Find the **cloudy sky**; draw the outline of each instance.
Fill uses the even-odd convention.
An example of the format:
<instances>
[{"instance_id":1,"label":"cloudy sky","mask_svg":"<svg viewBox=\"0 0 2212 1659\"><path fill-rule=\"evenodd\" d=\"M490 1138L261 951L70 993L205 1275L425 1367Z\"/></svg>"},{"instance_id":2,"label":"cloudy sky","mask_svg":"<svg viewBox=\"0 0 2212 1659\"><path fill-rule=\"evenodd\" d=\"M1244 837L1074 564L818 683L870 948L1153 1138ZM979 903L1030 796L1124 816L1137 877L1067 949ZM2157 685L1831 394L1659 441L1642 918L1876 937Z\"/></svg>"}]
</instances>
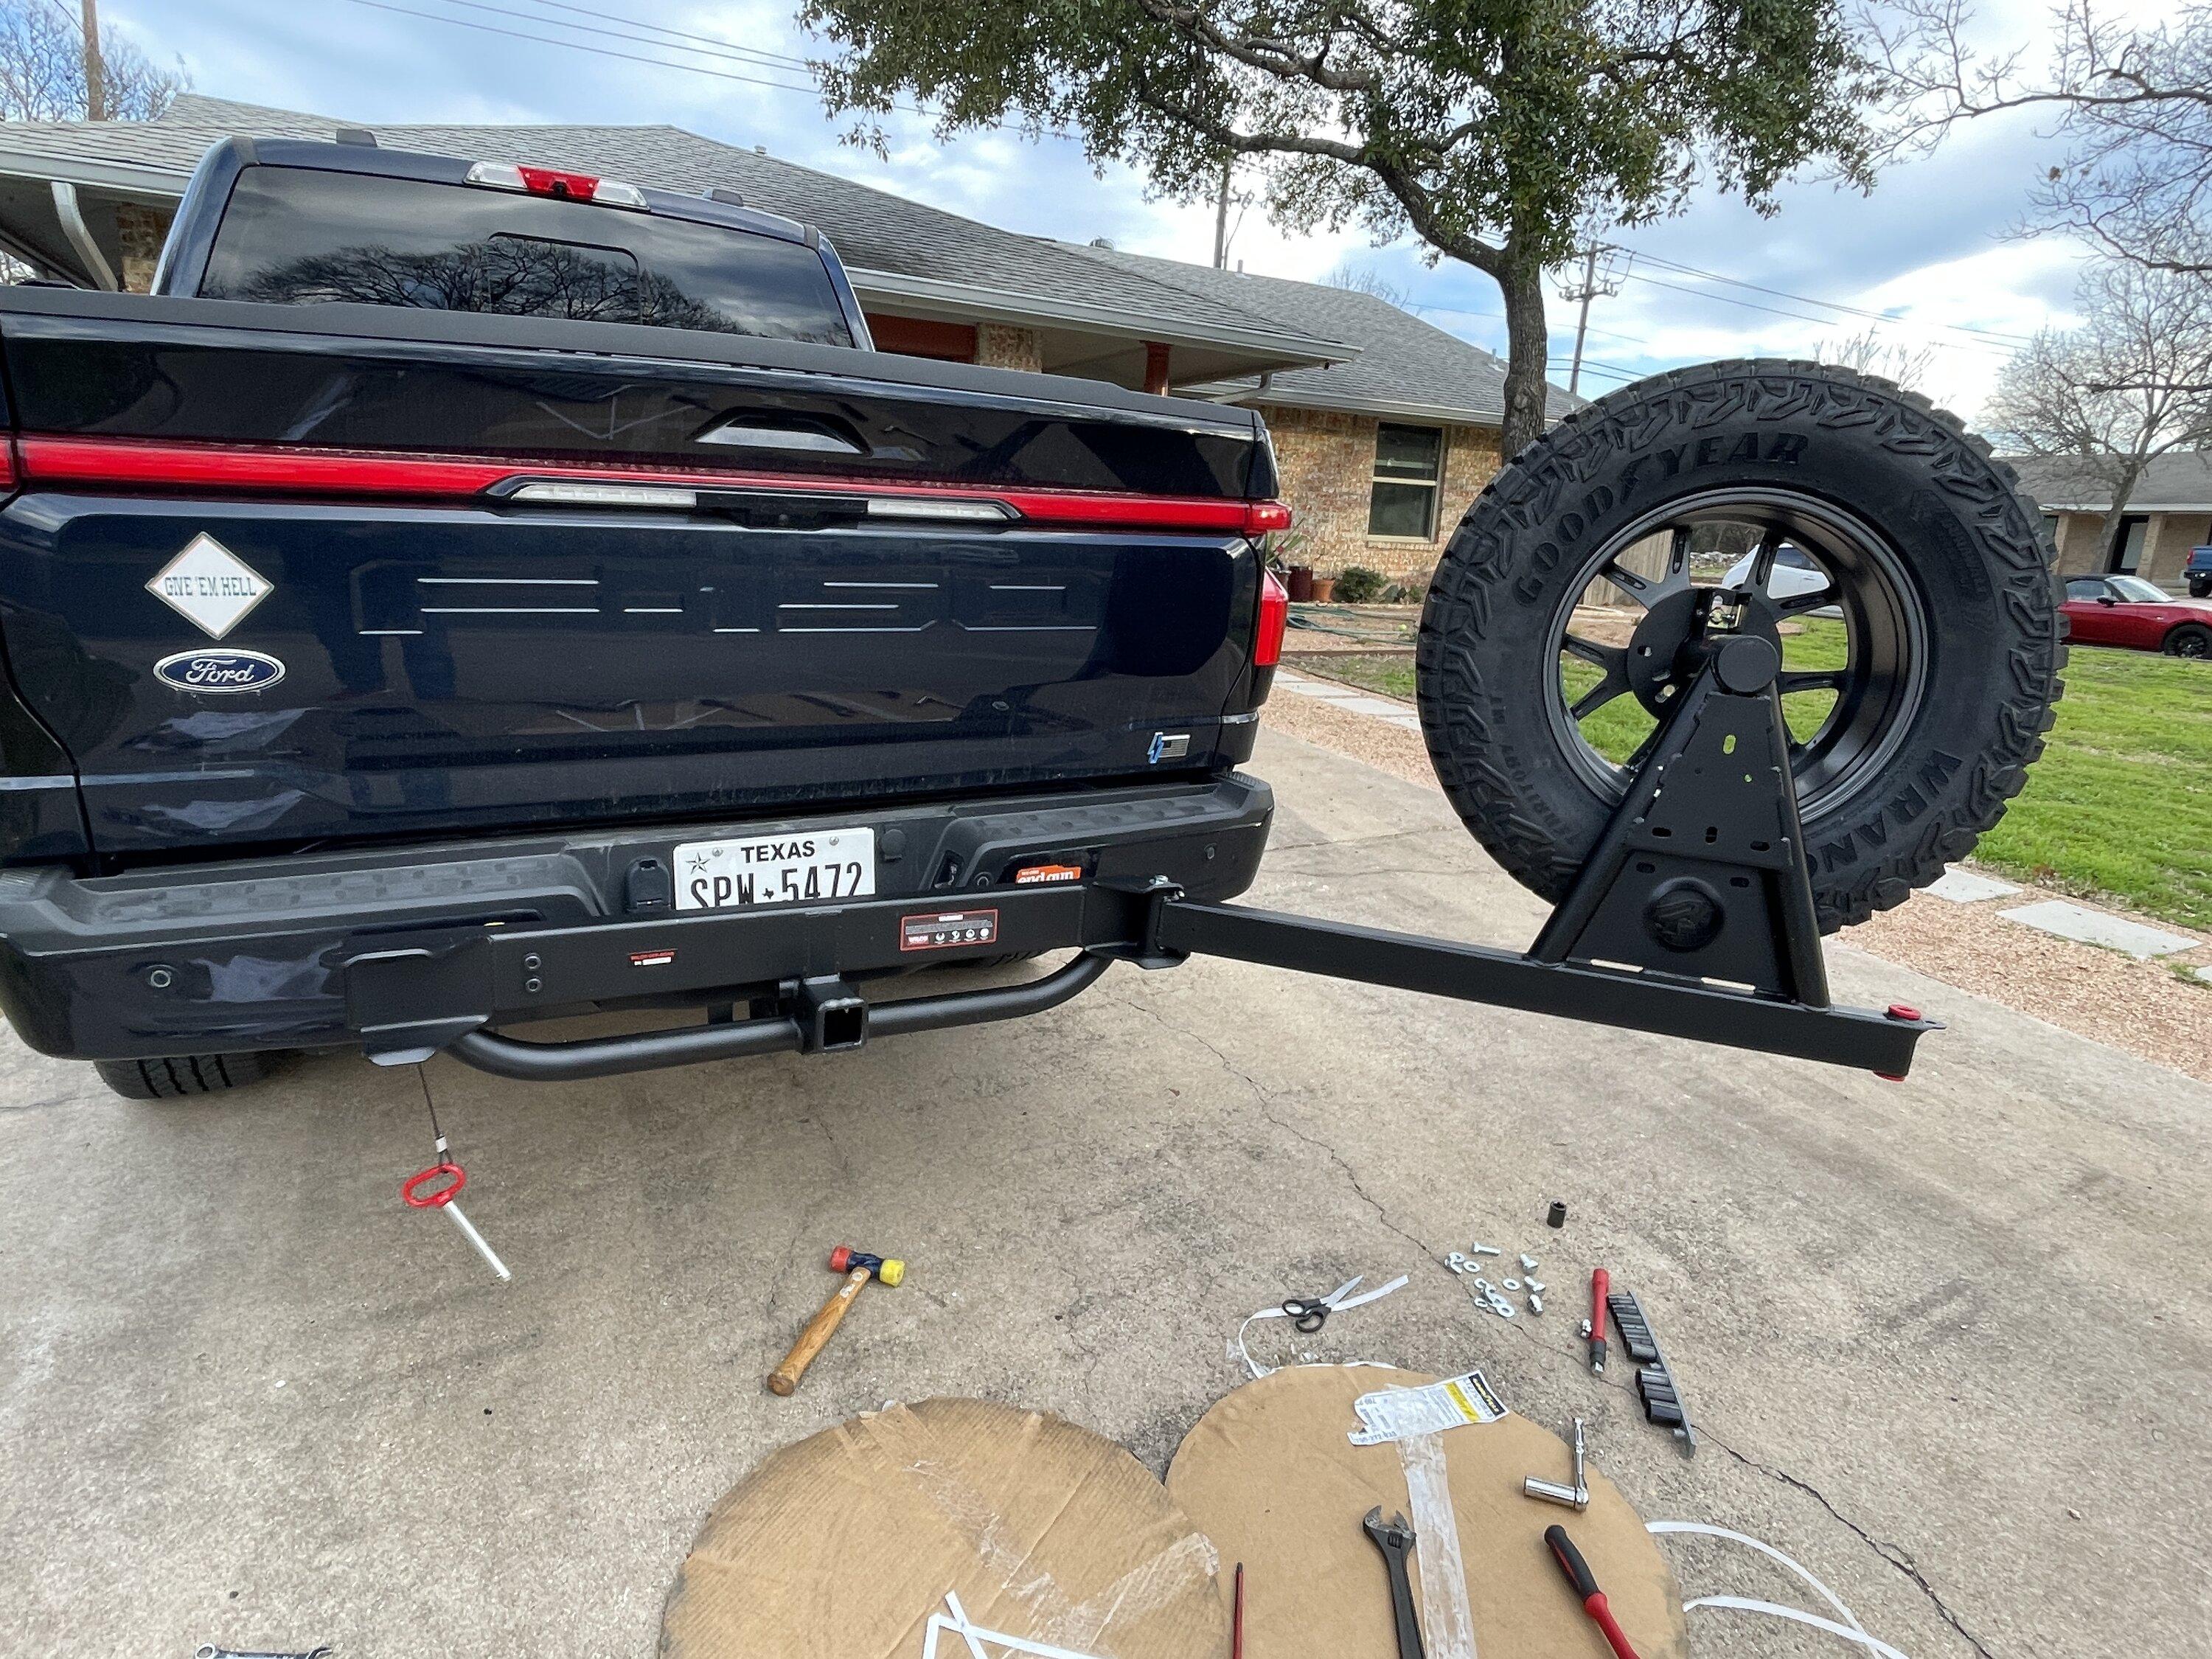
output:
<instances>
[{"instance_id":1,"label":"cloudy sky","mask_svg":"<svg viewBox=\"0 0 2212 1659\"><path fill-rule=\"evenodd\" d=\"M366 121L666 123L866 181L1012 229L1203 262L1212 258L1212 210L1149 200L1141 178L1121 168L1096 179L1075 143L987 132L939 146L919 116L902 119L887 160L844 144L796 62L826 49L793 27L793 0L105 0L102 13L162 62L181 58L198 92ZM1971 416L2011 348L2041 325L2066 322L2080 250L2062 241L2012 235L2030 186L2057 152L2032 120L2012 118L1961 131L1933 157L1891 168L1869 197L1808 181L1786 189L1779 214L1763 220L1734 200L1707 194L1680 217L1620 235L1629 256L1619 292L1592 307L1584 392L1676 364L1727 355L1803 355L1866 330L1908 351L1932 350L1925 387ZM1431 322L1494 349L1503 347L1499 299L1488 280L1462 266L1426 267L1411 244L1375 249L1364 235L1285 236L1254 212L1243 216L1231 255L1257 273L1317 280L1347 265L1371 270L1402 290ZM1982 35L1991 45L2033 45L2045 35L2046 15L2036 0L1983 0ZM1571 351L1575 307L1553 302L1554 352Z\"/></svg>"}]
</instances>

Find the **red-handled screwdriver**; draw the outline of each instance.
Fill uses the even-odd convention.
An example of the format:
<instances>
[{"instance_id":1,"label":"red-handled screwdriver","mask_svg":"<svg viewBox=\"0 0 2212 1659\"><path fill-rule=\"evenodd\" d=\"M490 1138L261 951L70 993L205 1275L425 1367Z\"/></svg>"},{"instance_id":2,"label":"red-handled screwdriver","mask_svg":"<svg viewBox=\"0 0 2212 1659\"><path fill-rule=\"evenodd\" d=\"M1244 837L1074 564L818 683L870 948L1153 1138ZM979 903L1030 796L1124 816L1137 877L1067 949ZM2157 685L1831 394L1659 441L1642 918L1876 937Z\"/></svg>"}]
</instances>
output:
<instances>
[{"instance_id":1,"label":"red-handled screwdriver","mask_svg":"<svg viewBox=\"0 0 2212 1659\"><path fill-rule=\"evenodd\" d=\"M1583 1558L1561 1526L1555 1524L1547 1528L1544 1538L1553 1555L1581 1600L1584 1613L1596 1624L1618 1659L1638 1659L1637 1653L1610 1611L1607 1598L1598 1587Z\"/></svg>"},{"instance_id":2,"label":"red-handled screwdriver","mask_svg":"<svg viewBox=\"0 0 2212 1659\"><path fill-rule=\"evenodd\" d=\"M1610 1279L1607 1270L1600 1267L1593 1271L1591 1284L1591 1314L1583 1328L1589 1341L1589 1360L1593 1374L1603 1374L1607 1355L1606 1333L1607 1316L1607 1299Z\"/></svg>"}]
</instances>

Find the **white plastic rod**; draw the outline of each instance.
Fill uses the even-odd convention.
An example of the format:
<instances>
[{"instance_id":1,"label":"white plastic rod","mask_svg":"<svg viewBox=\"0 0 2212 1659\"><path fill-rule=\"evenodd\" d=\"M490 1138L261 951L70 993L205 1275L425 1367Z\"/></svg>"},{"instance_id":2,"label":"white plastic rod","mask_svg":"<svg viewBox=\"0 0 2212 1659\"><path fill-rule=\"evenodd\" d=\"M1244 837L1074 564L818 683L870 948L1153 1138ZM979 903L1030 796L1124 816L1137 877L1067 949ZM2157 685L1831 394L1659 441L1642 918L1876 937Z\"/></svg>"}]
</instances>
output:
<instances>
[{"instance_id":1,"label":"white plastic rod","mask_svg":"<svg viewBox=\"0 0 2212 1659\"><path fill-rule=\"evenodd\" d=\"M458 1203L449 1200L438 1206L449 1216L465 1238L490 1267L501 1281L511 1281L512 1275L508 1268L464 1214Z\"/></svg>"}]
</instances>

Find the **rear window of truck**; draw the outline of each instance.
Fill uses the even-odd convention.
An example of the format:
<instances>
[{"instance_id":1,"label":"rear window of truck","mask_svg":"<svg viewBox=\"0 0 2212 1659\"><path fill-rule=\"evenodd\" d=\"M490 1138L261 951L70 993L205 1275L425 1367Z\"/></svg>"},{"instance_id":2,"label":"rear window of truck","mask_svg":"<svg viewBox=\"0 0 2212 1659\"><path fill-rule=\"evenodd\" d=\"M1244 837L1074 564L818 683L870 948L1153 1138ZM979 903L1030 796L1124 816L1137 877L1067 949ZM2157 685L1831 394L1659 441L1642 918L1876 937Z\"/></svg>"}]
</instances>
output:
<instances>
[{"instance_id":1,"label":"rear window of truck","mask_svg":"<svg viewBox=\"0 0 2212 1659\"><path fill-rule=\"evenodd\" d=\"M205 297L278 303L347 302L664 326L848 346L854 343L820 256L811 247L744 230L659 215L465 185L262 165L242 171L224 210L199 292Z\"/></svg>"}]
</instances>

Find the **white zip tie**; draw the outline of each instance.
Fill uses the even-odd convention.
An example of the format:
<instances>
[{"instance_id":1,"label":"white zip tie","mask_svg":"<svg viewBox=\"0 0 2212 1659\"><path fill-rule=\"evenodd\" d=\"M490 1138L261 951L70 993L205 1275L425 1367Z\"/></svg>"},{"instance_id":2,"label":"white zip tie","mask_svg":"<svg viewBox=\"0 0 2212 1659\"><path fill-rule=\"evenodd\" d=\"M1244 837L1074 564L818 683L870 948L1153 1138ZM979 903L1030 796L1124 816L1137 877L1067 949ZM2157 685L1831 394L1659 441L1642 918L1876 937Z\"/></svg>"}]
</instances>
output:
<instances>
[{"instance_id":1,"label":"white zip tie","mask_svg":"<svg viewBox=\"0 0 2212 1659\"><path fill-rule=\"evenodd\" d=\"M935 1659L938 1635L947 1629L963 1637L973 1659L987 1659L982 1644L986 1643L1013 1652L1034 1656L1037 1659L1097 1659L1097 1656L977 1626L969 1620L954 1593L948 1589L945 1600L951 1613L932 1613L925 1626L924 1659Z\"/></svg>"},{"instance_id":2,"label":"white zip tie","mask_svg":"<svg viewBox=\"0 0 2212 1659\"><path fill-rule=\"evenodd\" d=\"M1907 1659L1907 1655L1869 1635L1836 1593L1804 1566L1778 1548L1744 1534L1708 1523L1677 1521L1656 1521L1645 1523L1648 1533L1656 1535L1678 1534L1708 1536L1747 1546L1777 1562L1808 1585L1841 1616L1844 1624L1780 1604L1744 1597L1720 1595L1692 1599L1684 1604L1684 1612L1703 1607L1754 1612L1795 1621L1832 1633L1863 1646L1883 1659Z\"/></svg>"},{"instance_id":3,"label":"white zip tie","mask_svg":"<svg viewBox=\"0 0 2212 1659\"><path fill-rule=\"evenodd\" d=\"M1784 1619L1832 1633L1869 1650L1881 1659L1909 1659L1907 1655L1861 1631L1802 1610L1775 1603L1737 1596L1711 1596L1691 1600L1684 1604L1684 1610L1707 1607L1747 1611Z\"/></svg>"},{"instance_id":4,"label":"white zip tie","mask_svg":"<svg viewBox=\"0 0 2212 1659\"><path fill-rule=\"evenodd\" d=\"M1319 1300L1332 1315L1378 1300L1410 1283L1410 1275L1401 1274L1381 1286L1356 1295L1352 1294L1364 1280L1364 1275L1356 1275ZM1242 1322L1231 1346L1250 1376L1255 1381L1271 1374L1277 1367L1263 1367L1251 1358L1244 1340L1250 1324L1262 1319L1289 1317L1279 1304L1256 1311Z\"/></svg>"},{"instance_id":5,"label":"white zip tie","mask_svg":"<svg viewBox=\"0 0 2212 1659\"><path fill-rule=\"evenodd\" d=\"M1840 1598L1812 1572L1778 1548L1744 1534L1712 1524L1682 1521L1658 1521L1647 1523L1647 1532L1656 1535L1682 1534L1709 1536L1744 1545L1778 1563L1814 1589L1858 1636L1868 1634Z\"/></svg>"}]
</instances>

